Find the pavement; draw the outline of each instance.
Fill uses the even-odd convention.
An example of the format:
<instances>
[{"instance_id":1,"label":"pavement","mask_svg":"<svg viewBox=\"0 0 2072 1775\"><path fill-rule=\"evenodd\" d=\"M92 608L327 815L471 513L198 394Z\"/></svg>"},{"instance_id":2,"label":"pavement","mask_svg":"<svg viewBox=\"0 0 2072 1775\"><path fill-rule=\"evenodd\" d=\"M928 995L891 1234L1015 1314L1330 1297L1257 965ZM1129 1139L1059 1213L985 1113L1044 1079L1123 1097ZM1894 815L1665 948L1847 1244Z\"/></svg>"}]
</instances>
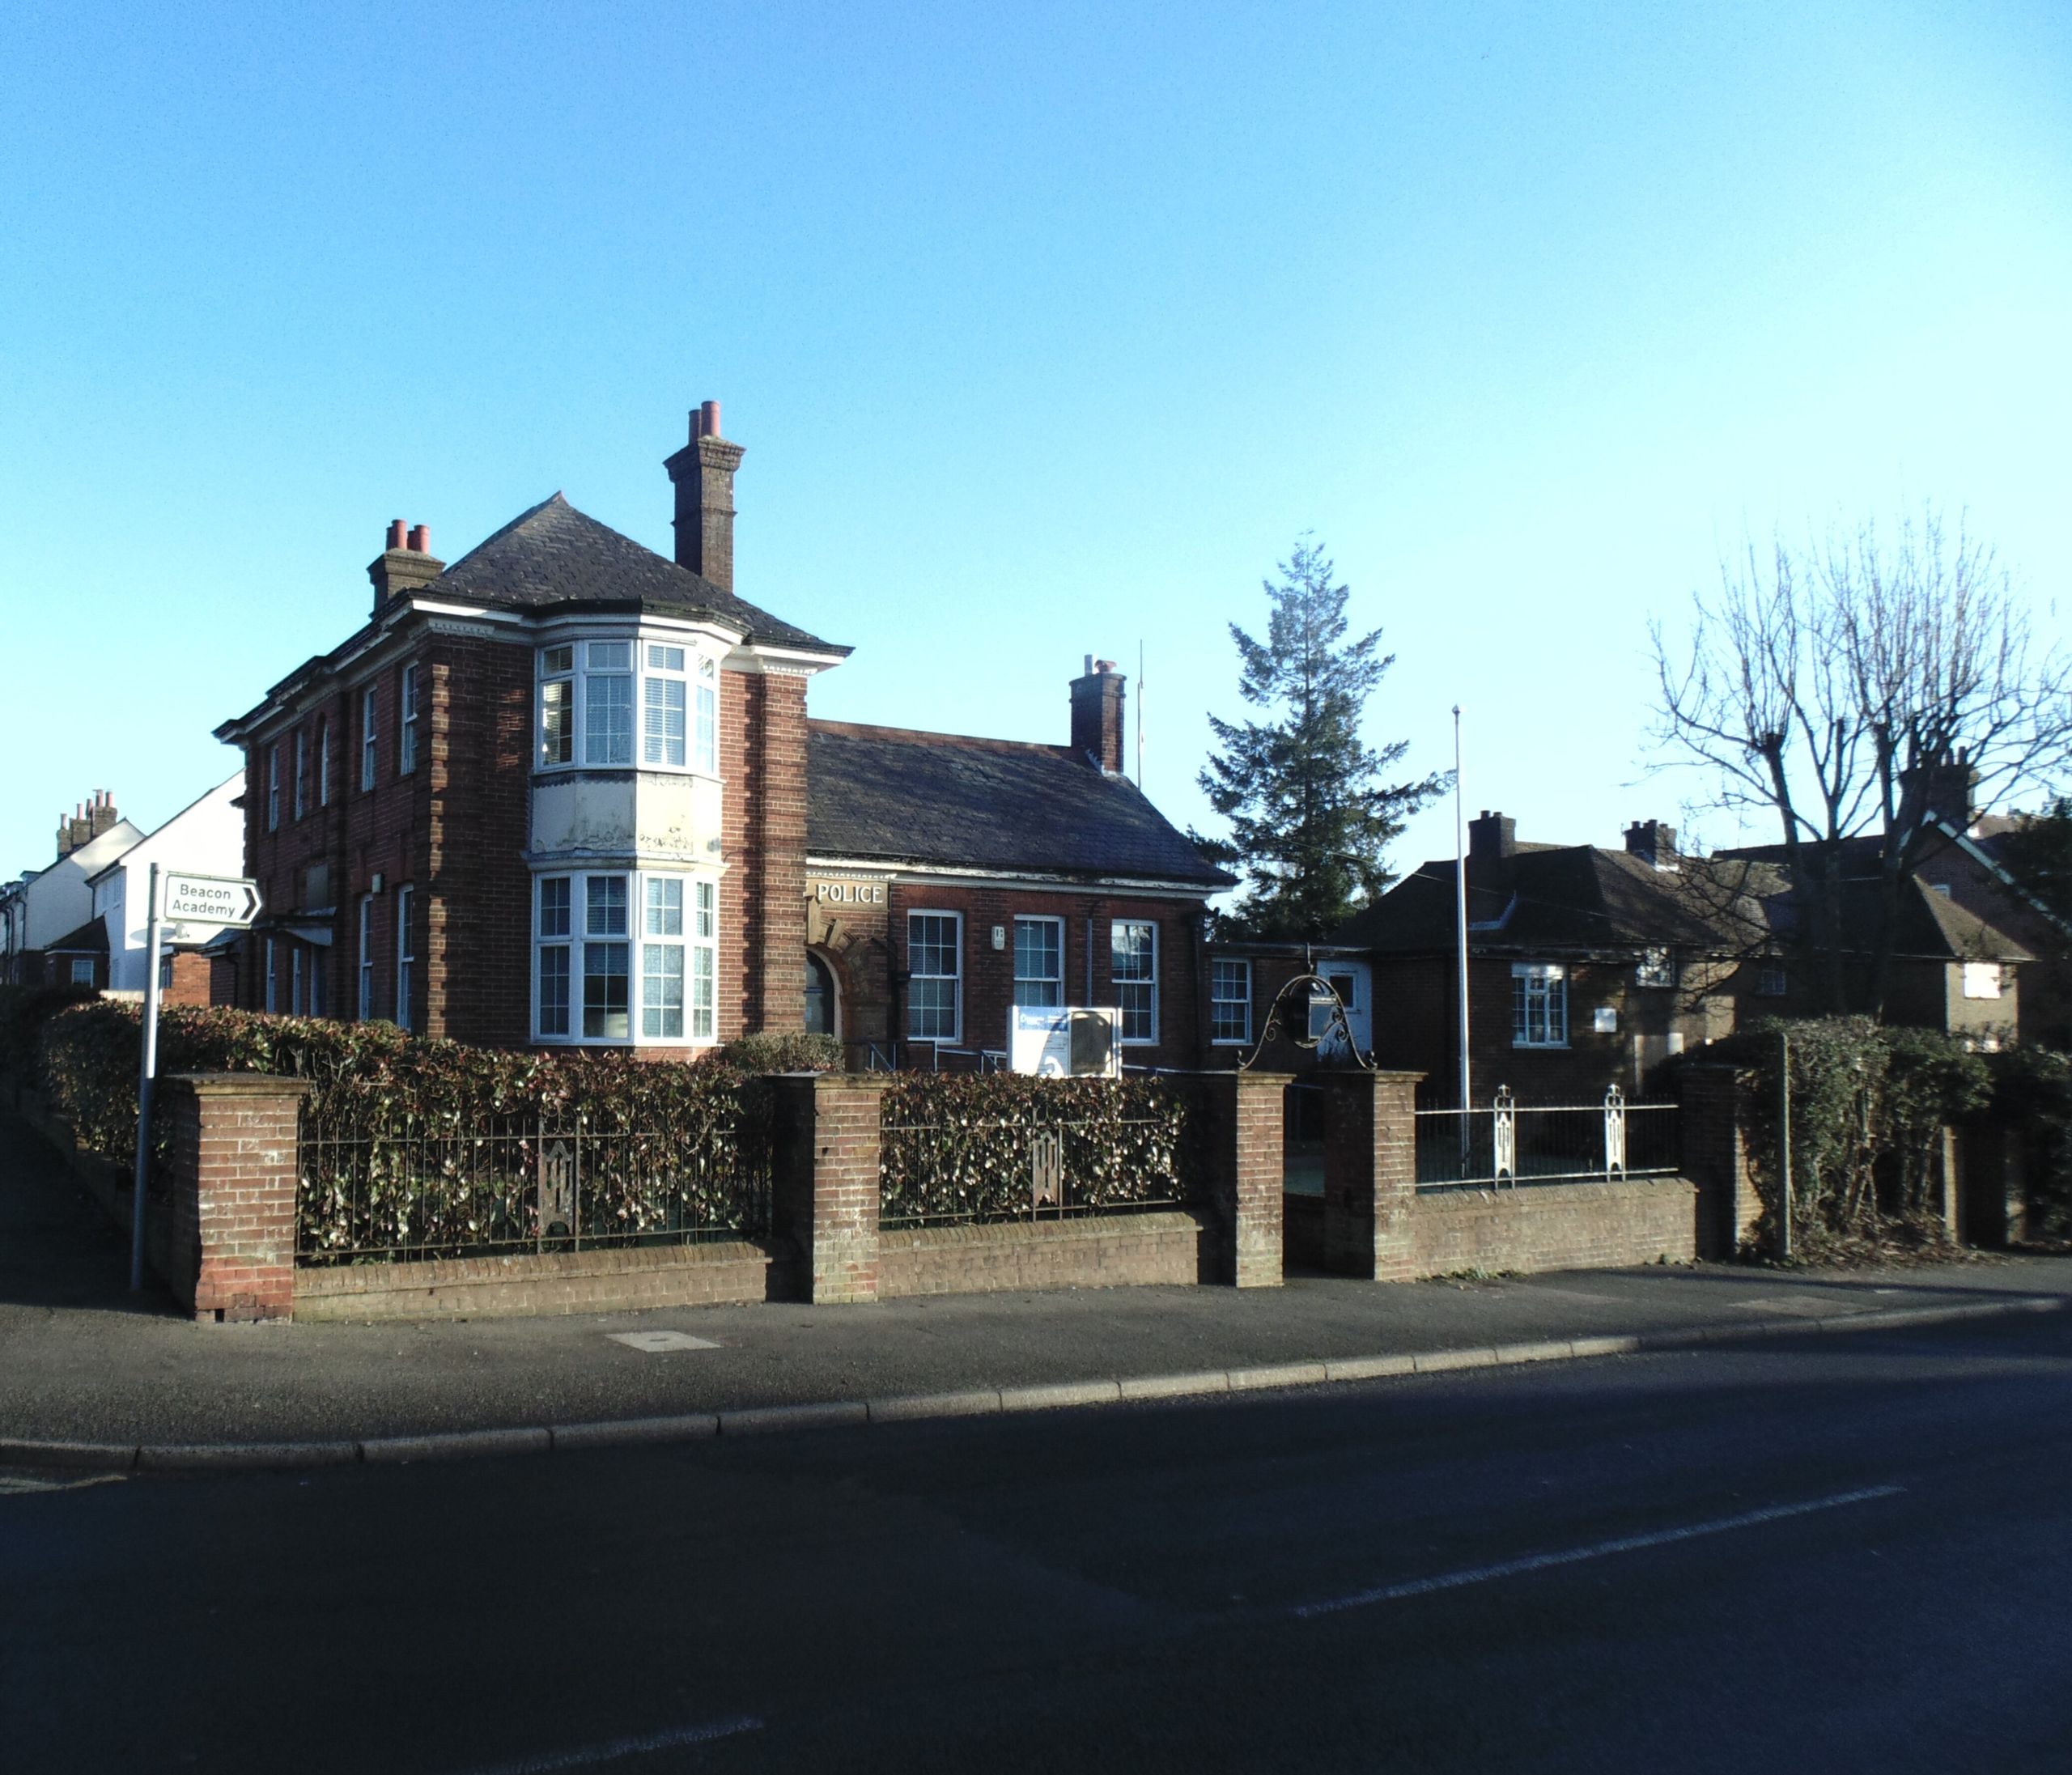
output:
<instances>
[{"instance_id":1,"label":"pavement","mask_svg":"<svg viewBox=\"0 0 2072 1775\"><path fill-rule=\"evenodd\" d=\"M126 1249L45 1145L19 1121L0 1116L0 1465L294 1467L482 1454L940 1417L1371 1379L1395 1374L1666 1349L1817 1330L1858 1330L2072 1307L2072 1259L2022 1255L1941 1265L1841 1272L1708 1265L1385 1285L1297 1276L1280 1289L1133 1288L915 1299L860 1307L761 1304L613 1314L394 1324L200 1326L179 1314L163 1292L126 1293Z\"/></svg>"}]
</instances>

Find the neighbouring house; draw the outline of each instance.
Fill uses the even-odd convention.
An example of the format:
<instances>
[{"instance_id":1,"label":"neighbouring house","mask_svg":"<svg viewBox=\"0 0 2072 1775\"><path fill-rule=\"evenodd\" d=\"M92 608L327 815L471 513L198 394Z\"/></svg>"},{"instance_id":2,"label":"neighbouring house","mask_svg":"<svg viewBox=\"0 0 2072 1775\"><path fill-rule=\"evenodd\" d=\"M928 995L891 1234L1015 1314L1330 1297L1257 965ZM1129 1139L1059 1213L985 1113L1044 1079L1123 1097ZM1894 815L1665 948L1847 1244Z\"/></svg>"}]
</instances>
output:
<instances>
[{"instance_id":1,"label":"neighbouring house","mask_svg":"<svg viewBox=\"0 0 2072 1775\"><path fill-rule=\"evenodd\" d=\"M111 793L96 790L91 799L58 822L54 862L0 890L0 981L17 984L106 985L110 949L104 931L99 931L91 879L144 836L135 826L119 814Z\"/></svg>"},{"instance_id":2,"label":"neighbouring house","mask_svg":"<svg viewBox=\"0 0 2072 1775\"><path fill-rule=\"evenodd\" d=\"M1949 951L1939 975L1916 968L1912 979L1898 979L1889 1014L1905 1023L1980 1030L1993 1038L2015 1030L2023 1042L2072 1048L2072 962L2067 962L2068 932L2061 921L2018 886L2002 861L2002 847L2020 817L1983 813L1974 806L1978 775L1965 759L1951 759L1906 775L1918 779L1931 834L1917 868L1917 893L1934 894L1940 904L1903 910L1902 948ZM1839 848L1845 893L1858 902L1866 902L1875 890L1883 853L1882 838L1870 834L1843 840ZM1783 865L1786 852L1782 845L1739 847L1722 855ZM1938 997L1947 1009L1939 1021L1935 1013Z\"/></svg>"},{"instance_id":3,"label":"neighbouring house","mask_svg":"<svg viewBox=\"0 0 2072 1775\"><path fill-rule=\"evenodd\" d=\"M430 554L426 527L395 523L373 564L372 615L337 648L296 669L218 735L244 749L244 857L267 909L237 951L236 996L247 1006L348 1018L382 1018L473 1043L693 1051L750 1031L828 1030L848 1041L853 1059L969 1063L1004 1046L1012 1002L1120 1004L1126 1058L1140 1064L1195 1064L1205 900L1232 879L1208 865L1122 775L1124 680L1102 661L1074 680L1064 745L1025 745L807 719L809 684L849 653L735 593L734 486L743 448L721 435L718 403L706 402L666 469L676 489L673 560L550 497L448 566Z\"/></svg>"},{"instance_id":4,"label":"neighbouring house","mask_svg":"<svg viewBox=\"0 0 2072 1775\"><path fill-rule=\"evenodd\" d=\"M245 778L240 770L133 844L91 878L94 912L108 972L101 984L116 991L143 992L146 984L150 868L233 878L242 876L244 817L240 800ZM173 942L166 945L160 961L160 988L168 1003L206 1005L213 1002L210 962L202 943Z\"/></svg>"}]
</instances>

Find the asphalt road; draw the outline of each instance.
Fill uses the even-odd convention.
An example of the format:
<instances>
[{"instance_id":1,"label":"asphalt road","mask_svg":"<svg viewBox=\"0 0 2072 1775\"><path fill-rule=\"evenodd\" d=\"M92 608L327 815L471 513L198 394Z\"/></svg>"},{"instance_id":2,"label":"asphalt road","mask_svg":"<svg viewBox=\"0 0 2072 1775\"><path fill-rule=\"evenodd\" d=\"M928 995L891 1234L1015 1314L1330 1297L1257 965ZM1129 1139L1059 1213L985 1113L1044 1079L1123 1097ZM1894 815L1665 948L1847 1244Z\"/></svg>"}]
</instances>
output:
<instances>
[{"instance_id":1,"label":"asphalt road","mask_svg":"<svg viewBox=\"0 0 2072 1775\"><path fill-rule=\"evenodd\" d=\"M714 1442L537 1459L233 1476L144 1476L49 1492L0 1476L0 1764L12 1770L427 1771L850 1769L2044 1770L2072 1768L2072 1327L2053 1315L1170 1405Z\"/></svg>"}]
</instances>

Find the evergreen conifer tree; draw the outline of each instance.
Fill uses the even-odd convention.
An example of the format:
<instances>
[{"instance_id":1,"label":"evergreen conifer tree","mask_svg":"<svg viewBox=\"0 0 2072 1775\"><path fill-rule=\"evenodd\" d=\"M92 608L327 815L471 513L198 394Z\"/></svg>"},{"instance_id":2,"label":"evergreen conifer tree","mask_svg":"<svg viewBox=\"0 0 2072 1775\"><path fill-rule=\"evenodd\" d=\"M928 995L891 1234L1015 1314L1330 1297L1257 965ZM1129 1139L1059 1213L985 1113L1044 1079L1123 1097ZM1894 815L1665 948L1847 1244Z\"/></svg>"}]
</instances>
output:
<instances>
[{"instance_id":1,"label":"evergreen conifer tree","mask_svg":"<svg viewBox=\"0 0 2072 1775\"><path fill-rule=\"evenodd\" d=\"M1233 622L1229 630L1241 658L1240 695L1267 719L1234 723L1209 716L1219 747L1198 779L1216 812L1230 824L1227 841L1192 834L1208 856L1238 869L1246 881L1240 904L1221 921L1227 934L1303 940L1323 938L1391 881L1384 853L1409 816L1447 785L1445 775L1385 786L1381 778L1408 750L1407 740L1372 749L1360 737L1364 707L1395 658L1378 653L1381 630L1348 642L1347 587L1335 583L1335 565L1306 534L1265 588L1272 608L1263 644Z\"/></svg>"}]
</instances>

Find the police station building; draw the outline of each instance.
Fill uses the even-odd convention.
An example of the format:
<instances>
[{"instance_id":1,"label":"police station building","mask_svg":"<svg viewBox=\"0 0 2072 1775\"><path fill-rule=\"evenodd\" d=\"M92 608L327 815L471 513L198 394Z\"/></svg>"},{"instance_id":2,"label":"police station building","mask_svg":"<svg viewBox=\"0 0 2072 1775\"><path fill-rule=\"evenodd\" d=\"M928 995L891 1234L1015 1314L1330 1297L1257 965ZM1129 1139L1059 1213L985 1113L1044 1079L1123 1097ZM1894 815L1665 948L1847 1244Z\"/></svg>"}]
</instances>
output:
<instances>
[{"instance_id":1,"label":"police station building","mask_svg":"<svg viewBox=\"0 0 2072 1775\"><path fill-rule=\"evenodd\" d=\"M1124 682L1108 662L1087 658L1054 745L810 720L809 682L848 653L734 595L732 490L743 449L720 435L718 403L706 402L666 469L675 490L675 560L666 559L554 497L524 512L449 566L431 555L426 528L396 523L372 567L372 613L338 648L302 665L218 734L244 750L246 860L268 908L239 956L237 1000L249 1008L342 1018L381 1018L478 1045L614 1047L681 1054L755 1031L825 1030L844 1041L852 1064L967 1064L1004 1050L1015 1004L1115 1006L1127 1063L1192 1067L1212 1058L1212 999L1235 992L1205 953L1205 898L1230 885L1123 775Z\"/></svg>"}]
</instances>

